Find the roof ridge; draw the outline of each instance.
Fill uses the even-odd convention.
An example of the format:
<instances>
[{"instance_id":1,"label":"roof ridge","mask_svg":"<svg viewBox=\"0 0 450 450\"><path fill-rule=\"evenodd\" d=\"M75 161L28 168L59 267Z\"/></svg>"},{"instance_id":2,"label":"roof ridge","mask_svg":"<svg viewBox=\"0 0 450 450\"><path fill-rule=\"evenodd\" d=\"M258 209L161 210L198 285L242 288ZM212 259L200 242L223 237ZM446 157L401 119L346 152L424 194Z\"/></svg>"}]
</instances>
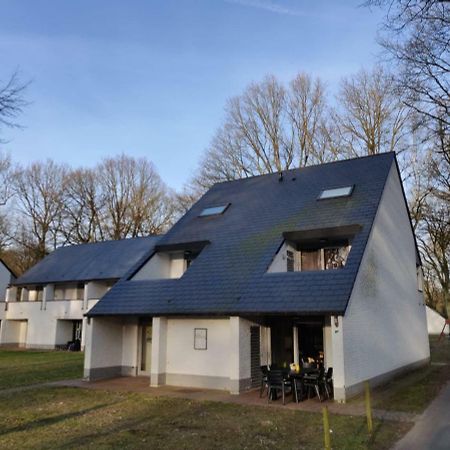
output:
<instances>
[{"instance_id":1,"label":"roof ridge","mask_svg":"<svg viewBox=\"0 0 450 450\"><path fill-rule=\"evenodd\" d=\"M395 151L390 151L369 155L359 156L350 158L331 161L305 166L282 170L281 172L284 174L291 172L302 170L306 170L336 164L352 162L358 160L373 158L386 157L388 156L395 157L396 154ZM220 181L213 184L211 188L220 185L229 183L240 182L250 180L256 178L270 176L274 176L280 173L278 172L271 172L264 174L254 175L237 179Z\"/></svg>"},{"instance_id":2,"label":"roof ridge","mask_svg":"<svg viewBox=\"0 0 450 450\"><path fill-rule=\"evenodd\" d=\"M139 236L130 238L118 239L111 239L100 241L80 243L76 243L67 245L63 245L59 247L52 251L49 255L57 251L64 249L75 247L89 246L94 245L98 245L110 243L114 243L126 241L133 241L143 239L147 239L161 237L165 234L153 234L146 236Z\"/></svg>"}]
</instances>

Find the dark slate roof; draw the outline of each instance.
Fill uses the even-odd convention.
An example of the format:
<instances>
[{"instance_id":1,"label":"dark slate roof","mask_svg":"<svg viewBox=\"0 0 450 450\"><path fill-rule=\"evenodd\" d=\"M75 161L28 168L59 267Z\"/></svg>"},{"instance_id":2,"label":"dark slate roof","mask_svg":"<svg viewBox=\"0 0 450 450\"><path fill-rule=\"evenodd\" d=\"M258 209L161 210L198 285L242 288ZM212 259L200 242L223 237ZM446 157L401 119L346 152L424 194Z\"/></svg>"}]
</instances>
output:
<instances>
[{"instance_id":1,"label":"dark slate roof","mask_svg":"<svg viewBox=\"0 0 450 450\"><path fill-rule=\"evenodd\" d=\"M216 184L188 211L158 243L158 247L201 241L210 242L180 279L171 279L136 281L124 279L118 282L87 315L139 315L214 314L221 315L286 314L343 313L347 305L389 171L396 158L393 152L380 155L336 162L284 172L283 182L278 181L278 173ZM345 268L327 271L267 273L267 269L280 246L285 232L323 228L343 227L359 225ZM351 197L317 201L317 197L322 190L349 185L355 186ZM223 215L211 217L198 217L203 208L231 203Z\"/></svg>"},{"instance_id":2,"label":"dark slate roof","mask_svg":"<svg viewBox=\"0 0 450 450\"><path fill-rule=\"evenodd\" d=\"M132 268L147 258L153 252L153 248L160 238L160 236L145 237L101 242L69 246L59 248L50 254L17 279L13 285L28 285L77 281L120 279Z\"/></svg>"}]
</instances>

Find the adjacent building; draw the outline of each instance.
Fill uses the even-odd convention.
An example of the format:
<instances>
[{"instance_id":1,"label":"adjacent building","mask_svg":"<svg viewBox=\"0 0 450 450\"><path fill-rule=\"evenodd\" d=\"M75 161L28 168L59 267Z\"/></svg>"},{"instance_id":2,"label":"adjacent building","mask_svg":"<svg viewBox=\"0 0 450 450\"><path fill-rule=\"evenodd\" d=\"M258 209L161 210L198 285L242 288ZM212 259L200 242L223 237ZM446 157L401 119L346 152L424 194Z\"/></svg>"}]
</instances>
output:
<instances>
[{"instance_id":1,"label":"adjacent building","mask_svg":"<svg viewBox=\"0 0 450 450\"><path fill-rule=\"evenodd\" d=\"M147 237L63 247L54 251L24 274L16 279L0 263L0 286L7 296L0 301L0 345L19 346L29 348L37 348L52 349L66 346L68 342L79 341L84 348L85 313L121 278L152 251L159 237Z\"/></svg>"}]
</instances>

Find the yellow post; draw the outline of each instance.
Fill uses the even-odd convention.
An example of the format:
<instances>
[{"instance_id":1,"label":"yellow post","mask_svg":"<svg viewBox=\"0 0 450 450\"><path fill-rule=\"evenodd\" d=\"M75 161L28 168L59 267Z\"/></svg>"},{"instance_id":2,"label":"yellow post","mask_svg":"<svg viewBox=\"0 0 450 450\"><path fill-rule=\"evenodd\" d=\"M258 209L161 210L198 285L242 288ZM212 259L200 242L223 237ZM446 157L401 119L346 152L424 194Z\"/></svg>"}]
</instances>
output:
<instances>
[{"instance_id":1,"label":"yellow post","mask_svg":"<svg viewBox=\"0 0 450 450\"><path fill-rule=\"evenodd\" d=\"M365 400L366 410L367 422L368 430L369 434L372 434L373 429L372 414L371 403L370 388L369 383L367 380L365 383Z\"/></svg>"},{"instance_id":2,"label":"yellow post","mask_svg":"<svg viewBox=\"0 0 450 450\"><path fill-rule=\"evenodd\" d=\"M328 409L327 407L323 407L323 417L324 437L324 446L325 450L331 450L331 442L330 433L329 418Z\"/></svg>"}]
</instances>

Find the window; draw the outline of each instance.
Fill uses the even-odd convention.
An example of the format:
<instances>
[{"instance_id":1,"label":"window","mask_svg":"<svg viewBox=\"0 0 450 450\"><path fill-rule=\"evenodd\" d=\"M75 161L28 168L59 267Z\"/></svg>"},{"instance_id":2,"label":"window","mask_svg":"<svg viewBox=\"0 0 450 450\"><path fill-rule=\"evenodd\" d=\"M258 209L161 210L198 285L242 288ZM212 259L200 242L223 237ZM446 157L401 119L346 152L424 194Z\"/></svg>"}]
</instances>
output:
<instances>
[{"instance_id":1,"label":"window","mask_svg":"<svg viewBox=\"0 0 450 450\"><path fill-rule=\"evenodd\" d=\"M286 253L287 259L287 271L289 272L293 272L294 270L294 252L289 250L288 249Z\"/></svg>"},{"instance_id":2,"label":"window","mask_svg":"<svg viewBox=\"0 0 450 450\"><path fill-rule=\"evenodd\" d=\"M205 328L195 328L194 331L194 349L197 350L207 350L207 329Z\"/></svg>"},{"instance_id":3,"label":"window","mask_svg":"<svg viewBox=\"0 0 450 450\"><path fill-rule=\"evenodd\" d=\"M351 248L350 242L334 242L324 246L318 245L311 248L310 244L306 247L290 242L285 242L276 254L267 270L269 273L309 271L334 270L344 268Z\"/></svg>"},{"instance_id":4,"label":"window","mask_svg":"<svg viewBox=\"0 0 450 450\"><path fill-rule=\"evenodd\" d=\"M318 200L329 199L333 198L346 197L350 196L352 193L354 186L348 186L344 187L325 190L321 192L318 198Z\"/></svg>"},{"instance_id":5,"label":"window","mask_svg":"<svg viewBox=\"0 0 450 450\"><path fill-rule=\"evenodd\" d=\"M35 289L30 289L28 293L28 301L42 301L43 297L43 287L41 286L37 287L33 288Z\"/></svg>"},{"instance_id":6,"label":"window","mask_svg":"<svg viewBox=\"0 0 450 450\"><path fill-rule=\"evenodd\" d=\"M223 214L230 205L230 203L227 203L229 204L219 206L215 206L206 208L202 210L202 211L199 215L199 217L205 217L210 216Z\"/></svg>"},{"instance_id":7,"label":"window","mask_svg":"<svg viewBox=\"0 0 450 450\"><path fill-rule=\"evenodd\" d=\"M324 248L324 266L326 270L330 269L334 269L343 268L345 265L349 250L349 246L341 247Z\"/></svg>"}]
</instances>

